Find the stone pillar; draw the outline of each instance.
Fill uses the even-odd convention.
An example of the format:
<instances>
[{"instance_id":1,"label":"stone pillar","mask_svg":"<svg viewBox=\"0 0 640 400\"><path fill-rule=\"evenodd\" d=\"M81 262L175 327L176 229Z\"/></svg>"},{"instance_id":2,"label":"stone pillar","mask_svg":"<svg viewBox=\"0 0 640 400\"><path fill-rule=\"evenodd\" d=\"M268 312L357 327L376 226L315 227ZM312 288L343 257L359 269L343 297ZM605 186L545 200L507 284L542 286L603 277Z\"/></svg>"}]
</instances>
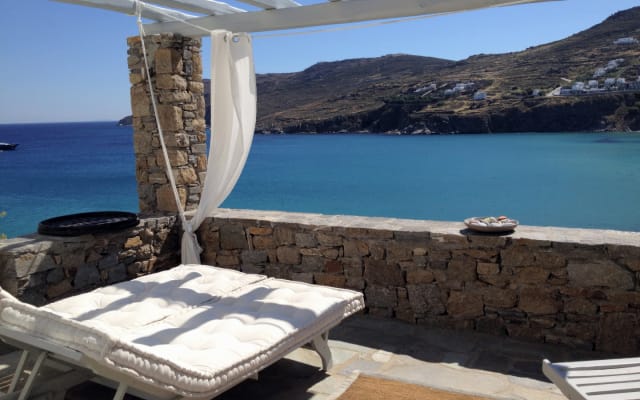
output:
<instances>
[{"instance_id":1,"label":"stone pillar","mask_svg":"<svg viewBox=\"0 0 640 400\"><path fill-rule=\"evenodd\" d=\"M201 40L174 34L145 36L145 45L147 49L151 79L155 91L160 122L181 201L186 210L195 209L199 201L206 170L206 139L204 86L202 78ZM145 70L140 37L132 37L127 40L131 88L131 102L134 132L134 149L136 157L136 173L140 212L144 216L176 214L177 208L167 176Z\"/></svg>"}]
</instances>

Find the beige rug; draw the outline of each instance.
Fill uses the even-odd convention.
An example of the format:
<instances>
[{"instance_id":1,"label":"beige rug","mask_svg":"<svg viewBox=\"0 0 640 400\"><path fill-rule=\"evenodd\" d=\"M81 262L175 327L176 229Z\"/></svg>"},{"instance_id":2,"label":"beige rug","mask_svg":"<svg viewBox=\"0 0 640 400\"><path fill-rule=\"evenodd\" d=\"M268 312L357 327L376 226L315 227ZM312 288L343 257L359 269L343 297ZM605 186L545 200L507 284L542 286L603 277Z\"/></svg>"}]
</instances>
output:
<instances>
[{"instance_id":1,"label":"beige rug","mask_svg":"<svg viewBox=\"0 0 640 400\"><path fill-rule=\"evenodd\" d=\"M489 398L444 391L427 387L396 381L378 378L364 375L360 375L337 400L490 400Z\"/></svg>"}]
</instances>

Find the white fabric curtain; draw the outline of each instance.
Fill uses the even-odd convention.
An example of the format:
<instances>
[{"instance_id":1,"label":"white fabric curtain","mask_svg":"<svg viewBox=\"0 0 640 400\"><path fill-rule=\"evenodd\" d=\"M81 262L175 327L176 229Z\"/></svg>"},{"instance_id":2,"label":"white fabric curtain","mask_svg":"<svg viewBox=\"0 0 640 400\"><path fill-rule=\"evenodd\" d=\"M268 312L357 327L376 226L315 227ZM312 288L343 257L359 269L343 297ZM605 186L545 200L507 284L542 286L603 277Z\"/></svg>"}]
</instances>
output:
<instances>
[{"instance_id":1,"label":"white fabric curtain","mask_svg":"<svg viewBox=\"0 0 640 400\"><path fill-rule=\"evenodd\" d=\"M185 227L181 248L182 264L199 264L201 250L195 232L204 220L223 202L233 189L243 169L251 147L256 122L257 100L256 86L251 39L248 34L235 35L228 31L218 30L211 33L211 139L206 177L199 205L194 216Z\"/></svg>"}]
</instances>

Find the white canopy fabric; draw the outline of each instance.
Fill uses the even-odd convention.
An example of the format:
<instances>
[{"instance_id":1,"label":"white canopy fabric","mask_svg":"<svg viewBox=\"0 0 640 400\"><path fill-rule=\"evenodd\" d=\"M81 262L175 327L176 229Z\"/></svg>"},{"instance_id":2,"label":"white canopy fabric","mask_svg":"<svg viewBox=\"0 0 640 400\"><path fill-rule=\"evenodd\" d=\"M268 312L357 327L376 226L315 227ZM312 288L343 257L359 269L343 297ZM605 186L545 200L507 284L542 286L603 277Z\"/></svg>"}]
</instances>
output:
<instances>
[{"instance_id":1,"label":"white canopy fabric","mask_svg":"<svg viewBox=\"0 0 640 400\"><path fill-rule=\"evenodd\" d=\"M202 250L199 246L195 232L201 224L229 195L241 174L250 151L255 127L257 106L256 83L251 38L248 34L233 34L227 31L217 30L211 32L211 136L207 172L199 205L193 218L187 222L182 239L182 264L200 264L200 254Z\"/></svg>"},{"instance_id":2,"label":"white canopy fabric","mask_svg":"<svg viewBox=\"0 0 640 400\"><path fill-rule=\"evenodd\" d=\"M149 89L167 174L184 232L181 245L182 264L200 264L201 249L195 233L206 217L223 202L232 190L240 176L249 154L254 134L257 109L257 94L251 37L247 34L234 34L226 30L214 30L210 32L211 38L211 133L206 176L198 208L191 220L187 220L184 208L181 203L166 146L158 112L157 102L152 82L148 79ZM146 72L146 76L151 76L144 37L145 31L142 22L142 2L137 2L136 10Z\"/></svg>"}]
</instances>

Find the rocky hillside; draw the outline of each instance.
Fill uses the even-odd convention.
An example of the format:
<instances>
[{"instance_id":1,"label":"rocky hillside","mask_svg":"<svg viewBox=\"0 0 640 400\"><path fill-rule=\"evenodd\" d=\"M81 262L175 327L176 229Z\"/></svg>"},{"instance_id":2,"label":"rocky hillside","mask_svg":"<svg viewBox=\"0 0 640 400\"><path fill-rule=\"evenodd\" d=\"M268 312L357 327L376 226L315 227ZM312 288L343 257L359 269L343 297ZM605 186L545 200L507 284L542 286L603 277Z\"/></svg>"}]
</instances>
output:
<instances>
[{"instance_id":1,"label":"rocky hillside","mask_svg":"<svg viewBox=\"0 0 640 400\"><path fill-rule=\"evenodd\" d=\"M455 63L447 60L406 55L390 55L372 59L354 59L335 62L318 63L299 73L258 75L257 79L258 87L258 129L272 129L277 130L302 124L309 125L318 124L338 118L366 113L379 108L384 103L383 99L391 98L404 91L408 82L419 82L414 77L429 76Z\"/></svg>"},{"instance_id":2,"label":"rocky hillside","mask_svg":"<svg viewBox=\"0 0 640 400\"><path fill-rule=\"evenodd\" d=\"M563 40L508 54L488 55L480 54L458 62L447 60L406 55L392 55L371 59L358 59L318 64L298 73L259 75L258 81L259 100L257 130L265 132L312 132L357 131L414 133L615 130L640 130L640 91L609 91L598 94L563 96L547 96L562 86L569 88L576 82L593 80L595 71L605 68L615 59L618 64L597 79L602 87L606 78L625 78L627 82L637 81L640 71L640 43L614 44L617 39L628 37L640 38L640 7L617 13L598 25ZM484 91L486 98L475 101L473 95Z\"/></svg>"},{"instance_id":3,"label":"rocky hillside","mask_svg":"<svg viewBox=\"0 0 640 400\"><path fill-rule=\"evenodd\" d=\"M615 44L621 38L640 40L640 6L613 15L598 25L562 40L511 53L490 55L480 54L458 61L408 55L390 55L369 59L357 59L320 63L296 73L258 75L258 112L256 130L260 132L342 132L444 133L589 131L602 130L640 130L640 43ZM604 87L605 79L622 78L635 85L636 90L609 90L596 94L551 96L562 87L570 89L577 81L589 84L597 70L605 70L597 79L600 89ZM125 118L120 123L131 123Z\"/></svg>"}]
</instances>

